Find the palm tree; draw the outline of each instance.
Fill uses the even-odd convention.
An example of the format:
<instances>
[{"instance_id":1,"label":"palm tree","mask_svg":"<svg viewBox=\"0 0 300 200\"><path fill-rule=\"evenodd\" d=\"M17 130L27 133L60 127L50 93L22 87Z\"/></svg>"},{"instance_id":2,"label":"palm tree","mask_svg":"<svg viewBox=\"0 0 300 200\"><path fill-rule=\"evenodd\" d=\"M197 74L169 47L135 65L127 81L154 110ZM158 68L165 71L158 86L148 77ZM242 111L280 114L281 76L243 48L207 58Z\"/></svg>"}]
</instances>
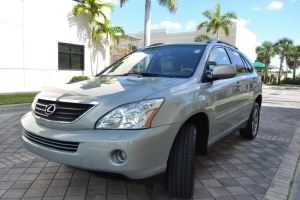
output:
<instances>
[{"instance_id":1,"label":"palm tree","mask_svg":"<svg viewBox=\"0 0 300 200\"><path fill-rule=\"evenodd\" d=\"M263 62L265 65L265 70L264 83L267 84L268 80L268 69L269 65L271 62L271 58L275 56L278 52L278 49L272 42L266 41L264 42L263 42L261 46L256 47L256 52L258 55L258 57L263 58Z\"/></svg>"},{"instance_id":2,"label":"palm tree","mask_svg":"<svg viewBox=\"0 0 300 200\"><path fill-rule=\"evenodd\" d=\"M89 16L90 24L89 23L90 30L89 35L90 33L89 41L90 51L92 51L92 45L93 31L93 27L94 27L97 20L96 18L103 18L105 22L106 19L107 21L107 18L104 12L104 9L109 8L112 12L114 8L112 4L113 3L102 3L101 1L97 0L84 0L80 3L79 3L73 7L72 11L75 17L76 16L80 16L84 13L85 13ZM90 52L90 59L91 71L93 77L92 57L92 52Z\"/></svg>"},{"instance_id":3,"label":"palm tree","mask_svg":"<svg viewBox=\"0 0 300 200\"><path fill-rule=\"evenodd\" d=\"M279 39L279 41L275 43L275 46L279 48L280 49L279 53L280 59L280 67L279 71L278 84L280 84L281 80L281 73L283 65L283 62L286 56L286 54L289 48L293 45L293 41L288 38L281 38L283 39Z\"/></svg>"},{"instance_id":4,"label":"palm tree","mask_svg":"<svg viewBox=\"0 0 300 200\"><path fill-rule=\"evenodd\" d=\"M210 37L204 34L199 34L199 35L195 37L194 42L205 42L211 39Z\"/></svg>"},{"instance_id":5,"label":"palm tree","mask_svg":"<svg viewBox=\"0 0 300 200\"><path fill-rule=\"evenodd\" d=\"M203 27L207 27L206 32L208 32L212 30L213 28L213 35L216 34L217 34L217 39L219 39L220 28L222 28L225 32L226 36L229 36L230 32L228 27L231 26L232 26L233 28L234 24L230 19L237 19L237 16L235 12L231 11L221 15L220 4L214 4L216 11L214 12L210 10L207 10L202 13L202 15L206 17L209 20L199 24L197 28L198 30L202 28Z\"/></svg>"},{"instance_id":6,"label":"palm tree","mask_svg":"<svg viewBox=\"0 0 300 200\"><path fill-rule=\"evenodd\" d=\"M116 26L111 26L111 21L109 20L104 20L104 22L100 22L96 21L95 22L93 25L92 38L96 41L98 40L99 36L105 34L108 36L110 36L110 39L117 42L117 44L119 44L121 38L125 37L125 32L122 27ZM117 35L120 34L122 35Z\"/></svg>"},{"instance_id":7,"label":"palm tree","mask_svg":"<svg viewBox=\"0 0 300 200\"><path fill-rule=\"evenodd\" d=\"M144 33L144 45L145 47L150 45L150 34L151 16L151 0L145 0L145 16ZM159 4L163 6L168 8L171 13L175 13L177 10L177 1L175 0L158 0ZM120 2L120 7L121 7L129 1L127 0L119 0Z\"/></svg>"},{"instance_id":8,"label":"palm tree","mask_svg":"<svg viewBox=\"0 0 300 200\"><path fill-rule=\"evenodd\" d=\"M291 46L287 52L287 55L289 59L293 61L293 63L292 67L289 63L289 66L292 70L293 68L293 79L295 79L296 75L296 69L298 68L299 64L300 60L299 62L300 56L300 47L299 45L297 46Z\"/></svg>"}]
</instances>

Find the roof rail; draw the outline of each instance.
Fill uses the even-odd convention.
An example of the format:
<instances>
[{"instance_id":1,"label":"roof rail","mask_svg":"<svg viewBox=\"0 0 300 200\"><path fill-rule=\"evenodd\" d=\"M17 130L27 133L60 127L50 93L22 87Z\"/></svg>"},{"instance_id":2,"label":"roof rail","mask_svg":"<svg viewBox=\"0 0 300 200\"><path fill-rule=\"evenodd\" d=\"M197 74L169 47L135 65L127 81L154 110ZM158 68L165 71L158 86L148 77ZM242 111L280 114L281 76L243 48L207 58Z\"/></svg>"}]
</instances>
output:
<instances>
[{"instance_id":1,"label":"roof rail","mask_svg":"<svg viewBox=\"0 0 300 200\"><path fill-rule=\"evenodd\" d=\"M155 46L164 44L166 43L157 43L149 45L149 48L151 46Z\"/></svg>"},{"instance_id":2,"label":"roof rail","mask_svg":"<svg viewBox=\"0 0 300 200\"><path fill-rule=\"evenodd\" d=\"M225 44L232 47L236 49L239 49L237 47L231 44L221 40L215 39L210 39L210 40L206 42L208 43L218 43Z\"/></svg>"}]
</instances>

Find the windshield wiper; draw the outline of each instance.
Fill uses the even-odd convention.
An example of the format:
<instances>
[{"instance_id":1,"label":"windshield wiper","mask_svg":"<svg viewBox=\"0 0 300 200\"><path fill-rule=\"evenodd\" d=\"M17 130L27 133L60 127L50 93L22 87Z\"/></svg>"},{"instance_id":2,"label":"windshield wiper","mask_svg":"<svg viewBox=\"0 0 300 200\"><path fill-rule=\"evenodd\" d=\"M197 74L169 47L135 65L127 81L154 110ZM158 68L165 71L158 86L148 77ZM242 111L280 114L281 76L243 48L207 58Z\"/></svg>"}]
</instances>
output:
<instances>
[{"instance_id":1,"label":"windshield wiper","mask_svg":"<svg viewBox=\"0 0 300 200\"><path fill-rule=\"evenodd\" d=\"M168 77L172 78L175 77L171 75L167 75L152 73L126 73L122 75L124 76L135 75L139 76L154 77Z\"/></svg>"}]
</instances>

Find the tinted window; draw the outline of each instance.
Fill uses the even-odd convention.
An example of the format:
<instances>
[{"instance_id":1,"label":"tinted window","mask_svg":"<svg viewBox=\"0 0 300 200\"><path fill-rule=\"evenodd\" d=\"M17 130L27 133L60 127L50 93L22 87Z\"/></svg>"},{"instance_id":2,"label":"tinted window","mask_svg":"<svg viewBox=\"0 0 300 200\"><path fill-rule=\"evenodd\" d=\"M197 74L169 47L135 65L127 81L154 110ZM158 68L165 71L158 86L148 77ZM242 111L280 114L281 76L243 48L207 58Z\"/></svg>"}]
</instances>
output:
<instances>
[{"instance_id":1,"label":"tinted window","mask_svg":"<svg viewBox=\"0 0 300 200\"><path fill-rule=\"evenodd\" d=\"M244 61L247 72L252 73L253 72L253 68L252 64L249 63L248 60L247 60L243 58L243 62Z\"/></svg>"},{"instance_id":2,"label":"tinted window","mask_svg":"<svg viewBox=\"0 0 300 200\"><path fill-rule=\"evenodd\" d=\"M240 56L237 52L230 50L228 50L228 52L232 60L232 64L236 67L237 74L239 74L246 73L246 72L243 61L242 60Z\"/></svg>"},{"instance_id":3,"label":"tinted window","mask_svg":"<svg viewBox=\"0 0 300 200\"><path fill-rule=\"evenodd\" d=\"M102 75L124 75L132 73L146 73L154 75L170 76L179 77L190 77L195 70L198 64L205 46L197 46L195 45L191 46L175 45L170 46L156 46L144 49L139 50L123 58L112 65L112 66L102 73Z\"/></svg>"},{"instance_id":4,"label":"tinted window","mask_svg":"<svg viewBox=\"0 0 300 200\"><path fill-rule=\"evenodd\" d=\"M210 52L209 61L210 62L214 62L217 64L215 65L226 64L230 64L230 61L228 56L225 50L226 49L220 48L216 48L214 49Z\"/></svg>"}]
</instances>

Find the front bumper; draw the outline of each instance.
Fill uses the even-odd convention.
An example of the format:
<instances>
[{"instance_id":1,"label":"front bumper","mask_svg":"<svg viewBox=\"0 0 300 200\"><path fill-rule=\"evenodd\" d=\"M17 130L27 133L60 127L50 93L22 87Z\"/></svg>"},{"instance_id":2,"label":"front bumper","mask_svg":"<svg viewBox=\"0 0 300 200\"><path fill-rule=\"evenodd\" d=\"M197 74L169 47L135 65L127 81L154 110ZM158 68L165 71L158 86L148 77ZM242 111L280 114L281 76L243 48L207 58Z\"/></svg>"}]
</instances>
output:
<instances>
[{"instance_id":1,"label":"front bumper","mask_svg":"<svg viewBox=\"0 0 300 200\"><path fill-rule=\"evenodd\" d=\"M180 123L152 128L137 130L98 130L94 129L74 130L62 130L50 128L37 124L34 116L29 112L21 119L22 129L22 140L26 149L35 154L50 160L60 163L75 167L96 171L121 174L131 179L142 179L156 175L165 171L169 154L175 137L180 127ZM30 133L39 137L62 142L75 142L80 143L76 152L71 152L43 145L27 138L24 134L25 130ZM112 153L117 150L121 150L127 153L127 160L122 164L114 163Z\"/></svg>"}]
</instances>

